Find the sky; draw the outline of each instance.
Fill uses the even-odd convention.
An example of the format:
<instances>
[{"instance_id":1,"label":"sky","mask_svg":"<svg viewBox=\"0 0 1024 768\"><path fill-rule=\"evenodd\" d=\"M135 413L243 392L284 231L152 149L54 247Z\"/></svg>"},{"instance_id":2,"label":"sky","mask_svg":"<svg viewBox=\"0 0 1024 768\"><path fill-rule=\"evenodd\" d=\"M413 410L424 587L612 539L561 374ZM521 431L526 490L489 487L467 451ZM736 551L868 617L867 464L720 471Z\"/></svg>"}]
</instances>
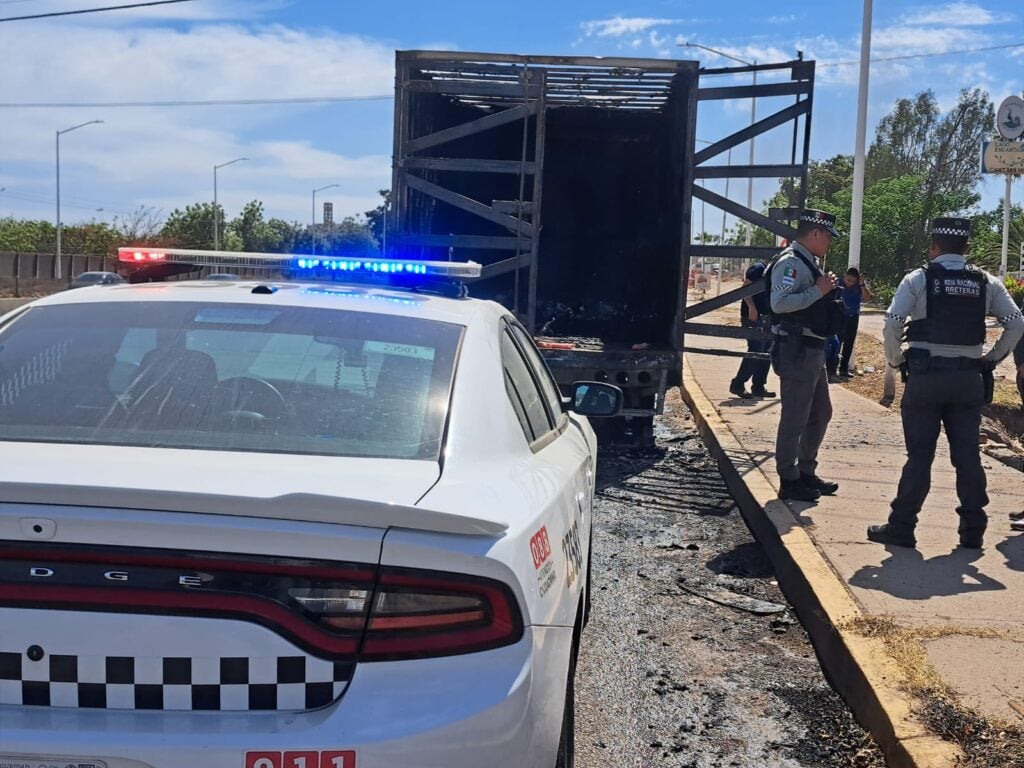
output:
<instances>
[{"instance_id":1,"label":"sky","mask_svg":"<svg viewBox=\"0 0 1024 768\"><path fill-rule=\"evenodd\" d=\"M729 63L719 55L679 45L691 41L735 56L764 62L792 60L798 50L818 62L810 156L816 159L853 152L862 3L849 1L815 5L804 2L739 0L723 3L689 0L519 0L513 4L460 0L382 0L356 3L345 0L193 0L172 5L48 19L3 22L6 17L114 5L116 0L0 0L0 216L55 219L55 132L91 120L102 120L61 137L62 221L121 219L143 205L166 213L194 202L213 200L213 165L248 157L218 172L218 198L231 218L251 199L263 200L266 216L309 222L313 189L337 183L316 200L334 202L335 219L374 208L390 180L395 49L438 49L518 53L698 59L712 67ZM947 108L962 88L984 87L996 101L1024 90L1024 7L1016 0L988 0L930 3L889 0L875 3L871 58L926 54L941 55L872 64L868 135L897 98L931 88ZM749 100L704 107L698 116L698 137L715 141L750 120ZM283 99L344 96L347 101L249 106L131 107L101 106L112 102ZM758 163L787 162L789 138L778 131L757 142ZM981 188L986 208L994 206L1003 195L1002 177L990 177ZM755 206L770 196L778 184L767 179L754 183ZM732 181L728 195L744 202L747 181ZM757 110L763 116L789 102L762 99ZM708 210L706 229L714 232L722 214ZM1019 46L969 54L949 52L1014 44ZM1016 183L1013 199L1024 200L1024 183ZM23 105L86 103L89 107ZM723 194L724 181L708 182Z\"/></svg>"}]
</instances>

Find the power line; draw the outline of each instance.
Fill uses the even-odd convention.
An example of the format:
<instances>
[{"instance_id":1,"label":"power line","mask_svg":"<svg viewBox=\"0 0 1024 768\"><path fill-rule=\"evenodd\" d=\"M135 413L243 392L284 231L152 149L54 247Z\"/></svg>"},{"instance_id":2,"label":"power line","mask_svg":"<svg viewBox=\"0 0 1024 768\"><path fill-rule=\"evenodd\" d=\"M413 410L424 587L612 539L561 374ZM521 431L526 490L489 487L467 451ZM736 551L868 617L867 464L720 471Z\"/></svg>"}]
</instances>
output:
<instances>
[{"instance_id":1,"label":"power line","mask_svg":"<svg viewBox=\"0 0 1024 768\"><path fill-rule=\"evenodd\" d=\"M183 100L135 102L126 101L118 102L0 102L0 108L85 108L184 107L225 106L248 106L253 105L331 103L365 101L393 100L393 94L361 96L334 96L283 98L239 99Z\"/></svg>"},{"instance_id":2,"label":"power line","mask_svg":"<svg viewBox=\"0 0 1024 768\"><path fill-rule=\"evenodd\" d=\"M871 59L871 63L877 63L957 55L1020 48L1024 48L1024 42L1011 44L947 51L904 55ZM839 62L824 62L816 64L820 68L859 65L859 60Z\"/></svg>"},{"instance_id":3,"label":"power line","mask_svg":"<svg viewBox=\"0 0 1024 768\"><path fill-rule=\"evenodd\" d=\"M56 203L54 200L32 194L12 191L8 189L0 194L0 204L5 197L22 202L35 203L39 205L48 206L52 206ZM105 206L101 204L77 204L69 201L67 202L62 201L63 206L96 212L113 213L125 215L131 215L131 212Z\"/></svg>"},{"instance_id":4,"label":"power line","mask_svg":"<svg viewBox=\"0 0 1024 768\"><path fill-rule=\"evenodd\" d=\"M116 10L156 6L186 2L190 2L195 0L152 0L149 2L144 2L120 5L68 11L52 12L40 14L12 17L0 18L0 22L37 19L86 14Z\"/></svg>"}]
</instances>

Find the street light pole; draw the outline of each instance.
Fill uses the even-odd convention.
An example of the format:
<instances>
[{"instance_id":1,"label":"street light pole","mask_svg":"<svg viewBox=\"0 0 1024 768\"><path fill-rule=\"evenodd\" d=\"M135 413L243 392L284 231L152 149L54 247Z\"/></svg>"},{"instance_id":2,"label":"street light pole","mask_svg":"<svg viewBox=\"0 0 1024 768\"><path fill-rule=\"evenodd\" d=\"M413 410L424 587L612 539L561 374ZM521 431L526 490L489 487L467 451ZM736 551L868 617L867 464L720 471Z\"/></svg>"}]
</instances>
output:
<instances>
[{"instance_id":1,"label":"street light pole","mask_svg":"<svg viewBox=\"0 0 1024 768\"><path fill-rule=\"evenodd\" d=\"M238 162L250 160L246 157L241 157L221 164L213 166L214 196L213 223L214 225L214 250L220 250L219 233L219 215L218 200L217 173L218 169Z\"/></svg>"},{"instance_id":2,"label":"street light pole","mask_svg":"<svg viewBox=\"0 0 1024 768\"><path fill-rule=\"evenodd\" d=\"M311 233L311 240L312 244L311 251L312 256L316 254L316 234L315 230L316 214L316 194L321 191L340 186L339 184L333 184L312 190L312 200Z\"/></svg>"},{"instance_id":3,"label":"street light pole","mask_svg":"<svg viewBox=\"0 0 1024 768\"><path fill-rule=\"evenodd\" d=\"M748 66L757 66L757 59L747 60L704 45L684 41L681 46L701 49ZM753 210L753 175L748 178L747 193L747 208ZM750 140L749 153L749 164L753 166L755 159L755 140L752 136ZM753 226L748 222L746 226L745 245L749 247L752 243L752 232ZM756 97L751 97L751 127L756 123ZM752 71L753 85L757 86L757 70Z\"/></svg>"},{"instance_id":4,"label":"street light pole","mask_svg":"<svg viewBox=\"0 0 1024 768\"><path fill-rule=\"evenodd\" d=\"M88 125L104 123L102 120L93 120L64 129L56 131L55 141L56 147L56 239L54 279L61 279L62 275L61 263L62 259L62 231L60 205L60 136Z\"/></svg>"},{"instance_id":5,"label":"street light pole","mask_svg":"<svg viewBox=\"0 0 1024 768\"><path fill-rule=\"evenodd\" d=\"M863 0L863 9L860 69L855 145L854 170L848 261L848 267L860 267L865 176L865 152L870 64L870 54L872 23L872 0Z\"/></svg>"}]
</instances>

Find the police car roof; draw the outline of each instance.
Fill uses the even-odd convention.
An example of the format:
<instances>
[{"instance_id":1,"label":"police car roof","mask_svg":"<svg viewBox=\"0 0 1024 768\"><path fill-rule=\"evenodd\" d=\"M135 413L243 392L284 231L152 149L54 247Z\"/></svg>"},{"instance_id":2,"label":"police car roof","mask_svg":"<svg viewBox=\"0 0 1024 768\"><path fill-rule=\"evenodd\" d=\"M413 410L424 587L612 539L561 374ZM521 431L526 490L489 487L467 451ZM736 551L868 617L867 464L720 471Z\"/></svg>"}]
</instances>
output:
<instances>
[{"instance_id":1,"label":"police car roof","mask_svg":"<svg viewBox=\"0 0 1024 768\"><path fill-rule=\"evenodd\" d=\"M506 310L493 302L468 298L459 299L356 283L285 281L243 279L236 282L191 280L117 285L63 292L33 301L32 306L46 306L116 302L179 302L226 303L334 309L426 319L466 326L479 311L507 314ZM253 292L259 286L269 287L272 292Z\"/></svg>"}]
</instances>

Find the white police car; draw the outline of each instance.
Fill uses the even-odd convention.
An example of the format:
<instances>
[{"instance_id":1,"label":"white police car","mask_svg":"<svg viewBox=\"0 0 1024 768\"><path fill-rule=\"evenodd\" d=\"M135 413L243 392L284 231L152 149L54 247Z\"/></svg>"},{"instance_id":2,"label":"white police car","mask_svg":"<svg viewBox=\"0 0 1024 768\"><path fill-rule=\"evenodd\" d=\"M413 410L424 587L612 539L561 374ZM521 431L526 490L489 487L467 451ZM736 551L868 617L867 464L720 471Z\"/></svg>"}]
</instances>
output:
<instances>
[{"instance_id":1,"label":"white police car","mask_svg":"<svg viewBox=\"0 0 1024 768\"><path fill-rule=\"evenodd\" d=\"M574 657L587 606L596 444L587 420L565 406L529 335L496 303L432 295L427 279L474 268L445 264L303 260L300 270L319 278L336 271L392 277L402 289L364 282L186 281L90 288L50 296L0 318L0 765L114 768L435 768L572 765ZM621 393L605 384L581 384L574 393L576 411L611 416L620 407ZM122 252L125 261L201 260L196 252ZM228 257L211 253L206 261L222 268Z\"/></svg>"}]
</instances>

